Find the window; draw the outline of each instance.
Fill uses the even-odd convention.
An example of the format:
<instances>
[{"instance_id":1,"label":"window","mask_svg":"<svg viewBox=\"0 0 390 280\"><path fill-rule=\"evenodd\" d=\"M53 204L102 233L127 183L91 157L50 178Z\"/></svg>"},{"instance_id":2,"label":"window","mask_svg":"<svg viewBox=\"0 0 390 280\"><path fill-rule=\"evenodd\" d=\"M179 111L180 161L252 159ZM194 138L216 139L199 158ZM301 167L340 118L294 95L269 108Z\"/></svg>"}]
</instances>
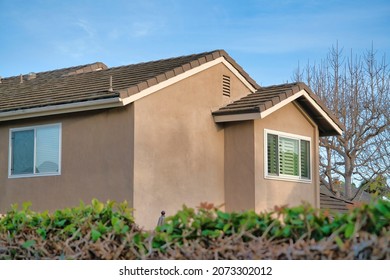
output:
<instances>
[{"instance_id":1,"label":"window","mask_svg":"<svg viewBox=\"0 0 390 280\"><path fill-rule=\"evenodd\" d=\"M10 131L10 152L9 173L10 177L23 177L49 175L60 175L61 125L59 124L54 125L49 125L12 129Z\"/></svg>"},{"instance_id":2,"label":"window","mask_svg":"<svg viewBox=\"0 0 390 280\"><path fill-rule=\"evenodd\" d=\"M266 130L265 134L266 136L266 153L265 157L266 167L266 177L273 177L289 179L309 180L311 179L310 156L310 138L306 137Z\"/></svg>"}]
</instances>

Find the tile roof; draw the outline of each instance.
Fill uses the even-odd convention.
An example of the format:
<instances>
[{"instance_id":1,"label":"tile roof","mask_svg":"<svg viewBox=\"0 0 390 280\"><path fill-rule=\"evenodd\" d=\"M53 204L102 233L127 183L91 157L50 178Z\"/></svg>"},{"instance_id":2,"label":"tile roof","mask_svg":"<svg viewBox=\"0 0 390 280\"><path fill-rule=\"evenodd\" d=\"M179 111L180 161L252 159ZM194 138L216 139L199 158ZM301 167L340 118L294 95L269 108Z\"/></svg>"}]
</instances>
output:
<instances>
[{"instance_id":1,"label":"tile roof","mask_svg":"<svg viewBox=\"0 0 390 280\"><path fill-rule=\"evenodd\" d=\"M214 116L234 115L254 113L262 113L304 89L309 95L329 117L329 118L341 128L343 128L343 126L333 114L326 107L312 91L304 83L298 82L300 83L292 83L259 88L256 92L250 94L223 107L218 110L213 112ZM314 121L318 124L320 132L320 136L335 135L334 129L330 126L328 121L311 105L305 97L301 96L296 99L298 103Z\"/></svg>"},{"instance_id":2,"label":"tile roof","mask_svg":"<svg viewBox=\"0 0 390 280\"><path fill-rule=\"evenodd\" d=\"M11 112L24 109L41 108L47 106L52 106L119 97L127 97L139 92L151 86L173 77L188 70L195 68L205 63L216 59L223 56L232 66L236 68L253 87L259 88L256 82L223 50L218 50L214 51L172 58L117 67L109 68L101 62L91 64L22 76L23 81L21 84L21 77L18 76L0 79L0 114L3 112ZM110 83L110 76L112 76L112 83L113 91L109 91Z\"/></svg>"},{"instance_id":3,"label":"tile roof","mask_svg":"<svg viewBox=\"0 0 390 280\"><path fill-rule=\"evenodd\" d=\"M335 197L321 192L320 195L320 209L324 209L323 210L327 209L333 211L333 212L344 213L348 212L354 205L354 203L350 201Z\"/></svg>"}]
</instances>

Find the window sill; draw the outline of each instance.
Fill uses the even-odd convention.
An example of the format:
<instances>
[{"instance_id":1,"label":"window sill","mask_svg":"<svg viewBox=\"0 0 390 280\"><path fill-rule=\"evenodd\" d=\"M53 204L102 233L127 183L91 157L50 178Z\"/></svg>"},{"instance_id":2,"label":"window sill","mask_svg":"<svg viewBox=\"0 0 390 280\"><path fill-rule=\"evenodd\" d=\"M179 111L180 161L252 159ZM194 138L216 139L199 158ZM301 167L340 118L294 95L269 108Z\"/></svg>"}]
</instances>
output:
<instances>
[{"instance_id":1,"label":"window sill","mask_svg":"<svg viewBox=\"0 0 390 280\"><path fill-rule=\"evenodd\" d=\"M264 178L264 179L271 180L283 181L294 182L309 184L313 183L311 179L305 179L289 177L284 177L276 176L266 175Z\"/></svg>"},{"instance_id":2,"label":"window sill","mask_svg":"<svg viewBox=\"0 0 390 280\"><path fill-rule=\"evenodd\" d=\"M62 173L46 173L42 174L27 174L13 175L9 175L8 177L9 179L26 178L44 177L58 176L62 175L60 174Z\"/></svg>"}]
</instances>

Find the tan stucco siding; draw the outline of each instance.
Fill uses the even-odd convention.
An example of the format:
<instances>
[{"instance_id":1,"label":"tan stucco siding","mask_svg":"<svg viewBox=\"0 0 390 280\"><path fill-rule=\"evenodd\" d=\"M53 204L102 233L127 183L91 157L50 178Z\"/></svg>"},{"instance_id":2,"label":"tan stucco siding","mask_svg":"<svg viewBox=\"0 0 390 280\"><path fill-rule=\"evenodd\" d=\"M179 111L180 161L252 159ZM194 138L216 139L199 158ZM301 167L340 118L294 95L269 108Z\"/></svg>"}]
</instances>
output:
<instances>
[{"instance_id":1,"label":"tan stucco siding","mask_svg":"<svg viewBox=\"0 0 390 280\"><path fill-rule=\"evenodd\" d=\"M291 206L300 204L303 202L309 202L314 206L319 207L319 196L318 153L318 129L295 104L290 103L263 119L255 120L255 133L256 151L255 168L257 174L255 180L255 207L256 211L270 210L276 205L287 205ZM311 138L311 174L312 178L310 183L295 181L289 181L277 179L272 179L266 178L264 169L265 157L265 149L264 145L265 129L273 130L286 133L309 137Z\"/></svg>"},{"instance_id":2,"label":"tan stucco siding","mask_svg":"<svg viewBox=\"0 0 390 280\"><path fill-rule=\"evenodd\" d=\"M136 222L147 228L151 228L155 226L161 210L165 210L168 215L172 215L185 204L189 207L196 207L202 202L208 202L217 205L224 203L224 132L223 127L215 124L211 112L220 107L225 101L222 91L222 75L229 75L231 79L231 99L238 98L250 92L222 63L208 69L152 94L135 102L135 140L134 203Z\"/></svg>"},{"instance_id":3,"label":"tan stucco siding","mask_svg":"<svg viewBox=\"0 0 390 280\"><path fill-rule=\"evenodd\" d=\"M78 205L81 199L87 204L94 198L104 201L109 199L119 201L127 200L132 207L132 185L133 135L132 131L133 121L133 106L123 108L64 115L8 122L0 124L0 156L2 160L0 164L0 212L6 211L12 203L22 203L26 201L30 201L34 210L50 210ZM61 123L62 128L61 175L23 178L8 178L9 134L11 128L50 124Z\"/></svg>"},{"instance_id":4,"label":"tan stucco siding","mask_svg":"<svg viewBox=\"0 0 390 280\"><path fill-rule=\"evenodd\" d=\"M225 131L225 204L225 210L229 212L234 211L240 211L255 208L255 164L254 121L247 121L243 122L233 122L225 125Z\"/></svg>"}]
</instances>

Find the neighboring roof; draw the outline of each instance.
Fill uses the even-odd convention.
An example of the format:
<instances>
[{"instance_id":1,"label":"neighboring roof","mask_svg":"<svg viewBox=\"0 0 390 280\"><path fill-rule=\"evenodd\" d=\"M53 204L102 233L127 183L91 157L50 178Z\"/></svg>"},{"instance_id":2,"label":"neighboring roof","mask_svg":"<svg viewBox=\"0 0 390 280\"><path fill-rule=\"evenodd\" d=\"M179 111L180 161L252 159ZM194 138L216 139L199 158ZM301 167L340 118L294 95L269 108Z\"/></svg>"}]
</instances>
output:
<instances>
[{"instance_id":1,"label":"neighboring roof","mask_svg":"<svg viewBox=\"0 0 390 280\"><path fill-rule=\"evenodd\" d=\"M309 88L303 83L292 83L260 88L255 92L248 95L221 108L212 114L217 122L224 122L251 119L263 118L287 104L294 101L308 114L319 127L320 136L338 135L342 133L343 129L343 125L338 120Z\"/></svg>"},{"instance_id":2,"label":"neighboring roof","mask_svg":"<svg viewBox=\"0 0 390 280\"><path fill-rule=\"evenodd\" d=\"M344 213L348 212L351 207L353 207L354 203L350 201L335 197L321 192L320 195L320 209L326 210L324 209L330 210L335 212Z\"/></svg>"},{"instance_id":3,"label":"neighboring roof","mask_svg":"<svg viewBox=\"0 0 390 280\"><path fill-rule=\"evenodd\" d=\"M225 51L221 50L202 53L118 67L110 68L100 62L74 67L45 72L33 73L26 75L0 79L0 121L15 118L23 118L32 116L31 112L39 111L43 116L50 109L52 115L62 105L68 108L90 104L109 107L126 105L122 101L127 98L155 85L171 79L207 63L222 58L252 87L255 91L259 86ZM112 78L112 84L109 83Z\"/></svg>"},{"instance_id":4,"label":"neighboring roof","mask_svg":"<svg viewBox=\"0 0 390 280\"><path fill-rule=\"evenodd\" d=\"M363 202L368 203L375 199L372 194L371 194L363 189L357 188L352 188L352 200L355 202Z\"/></svg>"}]
</instances>

